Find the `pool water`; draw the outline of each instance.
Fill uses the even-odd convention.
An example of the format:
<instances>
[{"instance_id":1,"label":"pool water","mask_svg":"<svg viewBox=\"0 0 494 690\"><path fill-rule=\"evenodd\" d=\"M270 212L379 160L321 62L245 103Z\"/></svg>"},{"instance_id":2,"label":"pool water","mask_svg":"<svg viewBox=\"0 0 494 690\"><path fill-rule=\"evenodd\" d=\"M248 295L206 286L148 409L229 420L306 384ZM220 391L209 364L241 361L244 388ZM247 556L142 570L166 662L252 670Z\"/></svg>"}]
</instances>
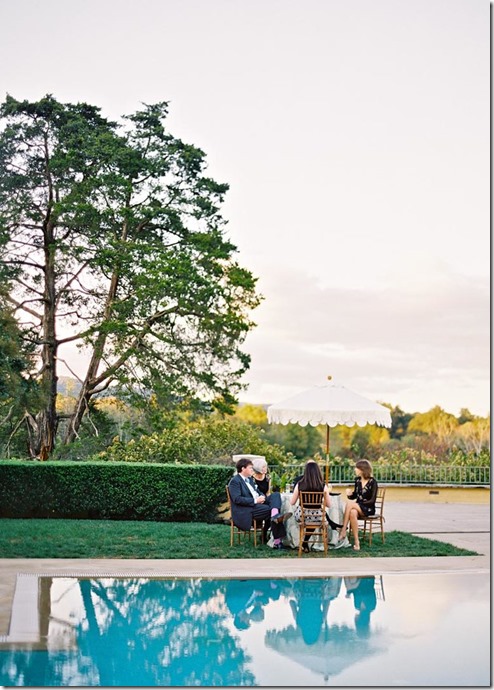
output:
<instances>
[{"instance_id":1,"label":"pool water","mask_svg":"<svg viewBox=\"0 0 494 690\"><path fill-rule=\"evenodd\" d=\"M0 643L0 684L7 686L289 686L490 686L490 584L488 574L435 574L392 574L376 577L335 577L307 579L184 579L40 577L36 579L35 609L23 625L18 623Z\"/></svg>"}]
</instances>

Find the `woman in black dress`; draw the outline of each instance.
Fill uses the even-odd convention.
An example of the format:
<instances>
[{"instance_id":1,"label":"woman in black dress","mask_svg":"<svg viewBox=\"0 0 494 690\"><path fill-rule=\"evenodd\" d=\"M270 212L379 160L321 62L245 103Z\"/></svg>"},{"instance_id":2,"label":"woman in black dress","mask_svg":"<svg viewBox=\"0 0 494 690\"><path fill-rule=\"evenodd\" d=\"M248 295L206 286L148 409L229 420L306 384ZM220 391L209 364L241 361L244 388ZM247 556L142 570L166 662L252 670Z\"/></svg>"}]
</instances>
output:
<instances>
[{"instance_id":1,"label":"woman in black dress","mask_svg":"<svg viewBox=\"0 0 494 690\"><path fill-rule=\"evenodd\" d=\"M269 474L268 467L267 463L264 458L255 458L253 461L254 474L253 475L254 479L259 490L267 496L271 493L271 479Z\"/></svg>"},{"instance_id":2,"label":"woman in black dress","mask_svg":"<svg viewBox=\"0 0 494 690\"><path fill-rule=\"evenodd\" d=\"M355 465L355 471L356 477L353 492L350 488L346 490L348 500L346 504L342 527L339 534L339 542L345 539L348 526L350 524L354 538L353 550L360 550L360 546L358 528L358 518L374 514L378 487L377 482L372 475L372 467L368 460L358 460Z\"/></svg>"}]
</instances>

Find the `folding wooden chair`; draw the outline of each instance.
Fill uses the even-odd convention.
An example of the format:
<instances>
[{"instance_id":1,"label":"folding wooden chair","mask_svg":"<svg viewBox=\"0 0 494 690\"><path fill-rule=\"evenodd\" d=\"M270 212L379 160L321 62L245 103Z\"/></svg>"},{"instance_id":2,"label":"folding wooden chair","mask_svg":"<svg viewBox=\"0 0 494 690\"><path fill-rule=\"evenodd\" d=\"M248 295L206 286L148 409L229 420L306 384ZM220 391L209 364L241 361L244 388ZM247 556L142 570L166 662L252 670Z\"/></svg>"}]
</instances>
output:
<instances>
[{"instance_id":1,"label":"folding wooden chair","mask_svg":"<svg viewBox=\"0 0 494 690\"><path fill-rule=\"evenodd\" d=\"M253 519L253 525L251 529L247 531L242 530L235 525L233 521L231 509L231 499L228 487L226 485L226 491L230 512L230 546L233 546L235 536L237 536L237 543L241 544L241 536L247 536L250 542L252 533L254 537L254 546L257 546L257 534L260 533L261 543L264 543L263 520Z\"/></svg>"},{"instance_id":2,"label":"folding wooden chair","mask_svg":"<svg viewBox=\"0 0 494 690\"><path fill-rule=\"evenodd\" d=\"M376 510L374 515L362 517L358 516L358 520L363 522L363 538L365 538L368 528L369 540L369 545L372 545L372 532L380 530L383 544L385 541L384 525L385 519L383 513L383 509L386 487L378 487L377 495L375 504Z\"/></svg>"},{"instance_id":3,"label":"folding wooden chair","mask_svg":"<svg viewBox=\"0 0 494 690\"><path fill-rule=\"evenodd\" d=\"M302 553L303 543L304 539L312 536L321 537L324 548L324 553L327 554L328 548L328 536L326 512L324 498L324 492L301 491L299 494L300 514L299 548L298 555L300 557Z\"/></svg>"}]
</instances>

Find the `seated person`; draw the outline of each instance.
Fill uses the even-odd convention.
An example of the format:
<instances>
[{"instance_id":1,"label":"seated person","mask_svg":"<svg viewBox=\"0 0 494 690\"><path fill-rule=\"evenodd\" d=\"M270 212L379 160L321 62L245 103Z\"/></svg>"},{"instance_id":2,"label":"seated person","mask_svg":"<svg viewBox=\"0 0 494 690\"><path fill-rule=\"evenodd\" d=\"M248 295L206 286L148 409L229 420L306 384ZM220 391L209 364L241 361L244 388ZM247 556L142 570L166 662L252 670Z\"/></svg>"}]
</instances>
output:
<instances>
[{"instance_id":1,"label":"seated person","mask_svg":"<svg viewBox=\"0 0 494 690\"><path fill-rule=\"evenodd\" d=\"M255 458L252 460L254 469L253 477L259 491L267 496L275 492L279 492L279 487L273 485L266 460L263 458Z\"/></svg>"},{"instance_id":2,"label":"seated person","mask_svg":"<svg viewBox=\"0 0 494 690\"><path fill-rule=\"evenodd\" d=\"M271 479L269 474L268 467L266 460L262 458L255 458L253 461L253 470L254 468L253 476L258 489L262 493L267 496L271 495Z\"/></svg>"},{"instance_id":3,"label":"seated person","mask_svg":"<svg viewBox=\"0 0 494 690\"><path fill-rule=\"evenodd\" d=\"M300 491L322 491L324 494L324 503L329 508L331 504L330 501L329 489L325 484L319 467L315 461L309 460L306 464L303 476L297 484L290 499L291 505L295 505L298 501ZM310 551L308 543L310 536L309 528L306 533L302 545L302 549L306 552ZM296 519L300 519L300 510L296 511L295 515ZM299 517L296 516L298 512Z\"/></svg>"},{"instance_id":4,"label":"seated person","mask_svg":"<svg viewBox=\"0 0 494 690\"><path fill-rule=\"evenodd\" d=\"M356 612L355 619L355 629L359 637L368 637L370 634L370 619L371 613L375 610L377 603L377 599L375 589L375 576L367 577L345 578L345 584L347 591L346 597L353 595Z\"/></svg>"},{"instance_id":5,"label":"seated person","mask_svg":"<svg viewBox=\"0 0 494 690\"><path fill-rule=\"evenodd\" d=\"M329 526L334 530L339 530L343 525L331 519L329 511L326 511L327 519ZM299 481L303 478L304 474L302 474L295 477L293 484L294 487L296 487ZM338 496L341 494L338 492L331 492L331 484L328 485L329 495L332 496ZM322 472L321 475L322 477Z\"/></svg>"},{"instance_id":6,"label":"seated person","mask_svg":"<svg viewBox=\"0 0 494 690\"><path fill-rule=\"evenodd\" d=\"M324 624L326 623L330 602L339 596L342 578L333 578L327 579L300 579L295 581L293 585L293 597L289 602L297 629L301 634L303 642L307 645L313 645L320 639Z\"/></svg>"},{"instance_id":7,"label":"seated person","mask_svg":"<svg viewBox=\"0 0 494 690\"><path fill-rule=\"evenodd\" d=\"M264 536L270 524L274 542L274 549L283 549L282 539L286 533L284 523L293 513L280 514L281 504L281 497L278 491L267 496L258 490L252 476L254 472L252 460L242 457L236 464L237 473L230 481L228 487L230 493L232 517L234 523L239 529L247 531L252 527L253 519L264 520Z\"/></svg>"},{"instance_id":8,"label":"seated person","mask_svg":"<svg viewBox=\"0 0 494 690\"><path fill-rule=\"evenodd\" d=\"M247 629L250 625L252 621L264 619L264 614L263 607L267 601L263 602L260 598L263 592L256 588L251 591L245 581L237 580L231 580L227 583L225 595L225 602L233 617L233 623L237 629Z\"/></svg>"},{"instance_id":9,"label":"seated person","mask_svg":"<svg viewBox=\"0 0 494 690\"><path fill-rule=\"evenodd\" d=\"M345 541L348 527L350 525L353 533L354 539L353 549L359 551L360 547L358 525L358 519L366 516L375 514L375 504L377 495L378 483L372 475L372 467L369 461L362 459L355 462L355 471L356 477L353 492L350 488L346 490L347 500L339 542Z\"/></svg>"}]
</instances>

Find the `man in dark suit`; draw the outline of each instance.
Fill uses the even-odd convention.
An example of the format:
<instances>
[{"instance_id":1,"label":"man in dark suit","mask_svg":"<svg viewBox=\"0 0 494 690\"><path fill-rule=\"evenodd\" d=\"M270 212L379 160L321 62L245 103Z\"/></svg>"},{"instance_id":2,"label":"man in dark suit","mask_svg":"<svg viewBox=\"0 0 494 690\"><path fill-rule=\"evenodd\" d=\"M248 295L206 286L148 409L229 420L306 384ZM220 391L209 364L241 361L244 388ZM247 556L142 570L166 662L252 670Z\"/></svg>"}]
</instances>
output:
<instances>
[{"instance_id":1,"label":"man in dark suit","mask_svg":"<svg viewBox=\"0 0 494 690\"><path fill-rule=\"evenodd\" d=\"M237 474L230 481L228 486L231 502L232 519L238 528L246 531L250 530L254 519L264 520L264 532L265 536L270 524L274 540L274 549L283 549L282 538L287 534L283 523L293 513L280 514L281 504L281 497L278 491L267 496L260 492L252 477L254 471L252 461L247 458L242 458L236 464Z\"/></svg>"}]
</instances>

